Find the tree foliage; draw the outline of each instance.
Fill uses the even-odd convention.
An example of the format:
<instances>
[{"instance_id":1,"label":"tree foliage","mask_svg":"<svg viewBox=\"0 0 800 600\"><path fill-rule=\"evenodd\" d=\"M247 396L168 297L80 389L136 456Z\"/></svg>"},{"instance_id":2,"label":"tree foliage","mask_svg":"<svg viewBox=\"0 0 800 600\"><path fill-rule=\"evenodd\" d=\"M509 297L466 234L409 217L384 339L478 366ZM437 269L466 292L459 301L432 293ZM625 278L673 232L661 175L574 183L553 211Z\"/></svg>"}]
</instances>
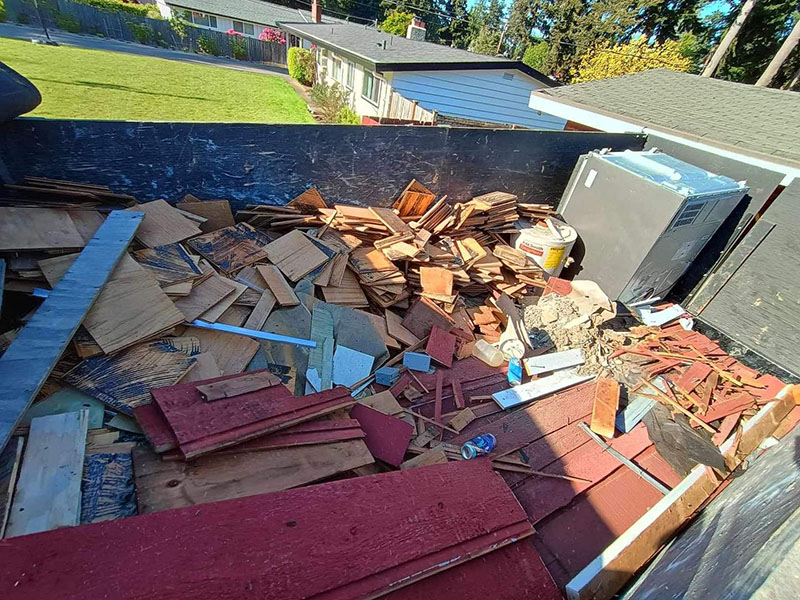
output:
<instances>
[{"instance_id":1,"label":"tree foliage","mask_svg":"<svg viewBox=\"0 0 800 600\"><path fill-rule=\"evenodd\" d=\"M534 69L543 73L547 73L547 58L549 54L549 45L545 40L541 40L528 46L523 55L522 62Z\"/></svg>"},{"instance_id":2,"label":"tree foliage","mask_svg":"<svg viewBox=\"0 0 800 600\"><path fill-rule=\"evenodd\" d=\"M387 33L401 36L405 36L407 32L407 29L414 17L414 14L405 12L393 11L387 15L386 19L381 24L379 29Z\"/></svg>"},{"instance_id":3,"label":"tree foliage","mask_svg":"<svg viewBox=\"0 0 800 600\"><path fill-rule=\"evenodd\" d=\"M446 25L441 28L440 33L442 43L456 48L465 49L468 47L471 41L471 35L469 19L470 15L468 8L467 0L446 0L445 5L445 12L452 16Z\"/></svg>"},{"instance_id":4,"label":"tree foliage","mask_svg":"<svg viewBox=\"0 0 800 600\"><path fill-rule=\"evenodd\" d=\"M692 60L681 54L679 41L672 40L659 44L649 45L643 37L629 43L613 45L608 42L601 42L584 54L578 64L572 82L577 83L631 74L654 68L664 68L685 73L692 68Z\"/></svg>"}]
</instances>

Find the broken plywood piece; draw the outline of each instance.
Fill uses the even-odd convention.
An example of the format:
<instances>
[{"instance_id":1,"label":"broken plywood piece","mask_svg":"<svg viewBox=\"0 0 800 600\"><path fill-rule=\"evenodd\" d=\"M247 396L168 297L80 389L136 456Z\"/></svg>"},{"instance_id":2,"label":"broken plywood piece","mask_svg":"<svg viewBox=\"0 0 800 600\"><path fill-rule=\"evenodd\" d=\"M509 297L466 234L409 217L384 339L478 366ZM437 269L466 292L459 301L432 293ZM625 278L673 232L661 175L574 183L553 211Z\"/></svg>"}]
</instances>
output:
<instances>
[{"instance_id":1,"label":"broken plywood piece","mask_svg":"<svg viewBox=\"0 0 800 600\"><path fill-rule=\"evenodd\" d=\"M85 245L84 239L79 232L69 214L62 210L46 208L25 208L4 206L0 208L0 251L79 249Z\"/></svg>"},{"instance_id":2,"label":"broken plywood piece","mask_svg":"<svg viewBox=\"0 0 800 600\"><path fill-rule=\"evenodd\" d=\"M22 451L24 443L24 438L20 436L16 436L11 438L10 442L0 454L0 540L4 537L6 527L16 484L18 472L22 456Z\"/></svg>"},{"instance_id":3,"label":"broken plywood piece","mask_svg":"<svg viewBox=\"0 0 800 600\"><path fill-rule=\"evenodd\" d=\"M279 306L297 306L300 302L293 289L286 280L278 268L274 265L256 265L257 271L264 280L269 289L274 295Z\"/></svg>"},{"instance_id":4,"label":"broken plywood piece","mask_svg":"<svg viewBox=\"0 0 800 600\"><path fill-rule=\"evenodd\" d=\"M420 283L423 295L429 295L437 299L443 296L448 297L452 296L453 292L453 283L454 279L452 271L439 267L420 267Z\"/></svg>"},{"instance_id":5,"label":"broken plywood piece","mask_svg":"<svg viewBox=\"0 0 800 600\"><path fill-rule=\"evenodd\" d=\"M202 233L197 224L188 219L164 200L156 200L137 205L128 209L130 211L143 212L145 217L135 236L143 245L150 247L162 246L182 241L186 239Z\"/></svg>"},{"instance_id":6,"label":"broken plywood piece","mask_svg":"<svg viewBox=\"0 0 800 600\"><path fill-rule=\"evenodd\" d=\"M402 325L403 318L391 310L386 309L385 314L388 334L406 346L413 346L420 343L421 340L409 330Z\"/></svg>"},{"instance_id":7,"label":"broken plywood piece","mask_svg":"<svg viewBox=\"0 0 800 600\"><path fill-rule=\"evenodd\" d=\"M274 307L276 303L276 296L268 289L263 291L260 297L244 325L244 328L251 329L261 330Z\"/></svg>"},{"instance_id":8,"label":"broken plywood piece","mask_svg":"<svg viewBox=\"0 0 800 600\"><path fill-rule=\"evenodd\" d=\"M186 243L193 249L207 259L225 273L230 273L248 265L264 260L267 256L265 248L270 242L270 237L245 223L240 223L234 226L226 227L191 239Z\"/></svg>"},{"instance_id":9,"label":"broken plywood piece","mask_svg":"<svg viewBox=\"0 0 800 600\"><path fill-rule=\"evenodd\" d=\"M457 340L455 336L442 330L438 326L434 325L431 330L426 347L426 354L438 363L448 368L452 366L455 349Z\"/></svg>"},{"instance_id":10,"label":"broken plywood piece","mask_svg":"<svg viewBox=\"0 0 800 600\"><path fill-rule=\"evenodd\" d=\"M341 345L337 345L333 355L333 383L336 385L342 385L348 387L364 379L370 375L374 361L374 357L370 355L351 349Z\"/></svg>"},{"instance_id":11,"label":"broken plywood piece","mask_svg":"<svg viewBox=\"0 0 800 600\"><path fill-rule=\"evenodd\" d=\"M235 225L235 223L231 209L230 204L228 200L203 200L191 199L187 200L188 196L184 200L175 206L179 209L197 215L207 220L199 226L203 233L215 231L222 228Z\"/></svg>"},{"instance_id":12,"label":"broken plywood piece","mask_svg":"<svg viewBox=\"0 0 800 600\"><path fill-rule=\"evenodd\" d=\"M599 377L597 381L590 426L592 431L606 438L613 438L615 429L615 423L617 410L619 405L620 387L619 383L612 379L604 377Z\"/></svg>"},{"instance_id":13,"label":"broken plywood piece","mask_svg":"<svg viewBox=\"0 0 800 600\"><path fill-rule=\"evenodd\" d=\"M350 412L351 417L357 419L366 436L364 440L371 454L376 458L393 466L397 467L403 462L405 454L414 432L414 426L407 422L381 412L363 404L354 405Z\"/></svg>"},{"instance_id":14,"label":"broken plywood piece","mask_svg":"<svg viewBox=\"0 0 800 600\"><path fill-rule=\"evenodd\" d=\"M369 307L369 302L356 276L349 268L344 271L340 285L337 287L328 286L320 288L326 302L333 304L352 307Z\"/></svg>"},{"instance_id":15,"label":"broken plywood piece","mask_svg":"<svg viewBox=\"0 0 800 600\"><path fill-rule=\"evenodd\" d=\"M459 432L477 418L477 416L469 406L458 412L447 424L452 428Z\"/></svg>"},{"instance_id":16,"label":"broken plywood piece","mask_svg":"<svg viewBox=\"0 0 800 600\"><path fill-rule=\"evenodd\" d=\"M84 466L82 486L80 520L80 524L96 523L133 516L137 514L131 457L131 448L136 444L118 443L99 449L104 451L87 453Z\"/></svg>"},{"instance_id":17,"label":"broken plywood piece","mask_svg":"<svg viewBox=\"0 0 800 600\"><path fill-rule=\"evenodd\" d=\"M328 256L322 251L300 230L294 230L267 244L265 248L266 256L291 282L297 282L316 268L328 261Z\"/></svg>"},{"instance_id":18,"label":"broken plywood piece","mask_svg":"<svg viewBox=\"0 0 800 600\"><path fill-rule=\"evenodd\" d=\"M188 296L179 298L174 301L174 305L184 316L186 321L193 321L214 307L230 295L234 294L237 289L232 281L213 273L211 277L195 286Z\"/></svg>"},{"instance_id":19,"label":"broken plywood piece","mask_svg":"<svg viewBox=\"0 0 800 600\"><path fill-rule=\"evenodd\" d=\"M439 447L435 447L424 452L400 464L400 469L404 470L412 468L444 463L448 462L448 458L443 449Z\"/></svg>"},{"instance_id":20,"label":"broken plywood piece","mask_svg":"<svg viewBox=\"0 0 800 600\"><path fill-rule=\"evenodd\" d=\"M133 452L139 509L141 514L284 490L312 483L346 471L373 463L374 459L361 439L340 442L269 449L236 453L236 446L221 453L198 458L189 463L178 461L164 461L148 448L136 447Z\"/></svg>"},{"instance_id":21,"label":"broken plywood piece","mask_svg":"<svg viewBox=\"0 0 800 600\"><path fill-rule=\"evenodd\" d=\"M95 357L82 361L64 376L64 381L125 414L131 414L133 407L150 402L150 389L175 384L193 366L195 359L190 355L199 351L199 341L196 337L182 338L166 338L142 344L116 355Z\"/></svg>"},{"instance_id":22,"label":"broken plywood piece","mask_svg":"<svg viewBox=\"0 0 800 600\"><path fill-rule=\"evenodd\" d=\"M162 287L193 280L202 275L201 271L180 244L170 244L170 245L148 248L134 252L133 257L147 272L155 278Z\"/></svg>"},{"instance_id":23,"label":"broken plywood piece","mask_svg":"<svg viewBox=\"0 0 800 600\"><path fill-rule=\"evenodd\" d=\"M248 288L245 284L228 279L223 279L226 285L232 286L233 292L225 296L220 301L205 312L199 318L202 320L213 323L219 319L225 311L229 309Z\"/></svg>"},{"instance_id":24,"label":"broken plywood piece","mask_svg":"<svg viewBox=\"0 0 800 600\"><path fill-rule=\"evenodd\" d=\"M322 305L314 308L312 313L310 338L318 344L310 351L307 370L307 378L316 392L332 389L333 384L334 362L334 320L329 310ZM311 382L312 378L316 381Z\"/></svg>"},{"instance_id":25,"label":"broken plywood piece","mask_svg":"<svg viewBox=\"0 0 800 600\"><path fill-rule=\"evenodd\" d=\"M32 421L25 454L7 525L6 537L21 536L80 524L81 483L88 422L88 411L73 412L37 418Z\"/></svg>"},{"instance_id":26,"label":"broken plywood piece","mask_svg":"<svg viewBox=\"0 0 800 600\"><path fill-rule=\"evenodd\" d=\"M268 371L262 371L243 375L239 377L234 378L203 385L198 385L197 390L206 402L210 402L226 398L230 398L281 384L280 379Z\"/></svg>"}]
</instances>

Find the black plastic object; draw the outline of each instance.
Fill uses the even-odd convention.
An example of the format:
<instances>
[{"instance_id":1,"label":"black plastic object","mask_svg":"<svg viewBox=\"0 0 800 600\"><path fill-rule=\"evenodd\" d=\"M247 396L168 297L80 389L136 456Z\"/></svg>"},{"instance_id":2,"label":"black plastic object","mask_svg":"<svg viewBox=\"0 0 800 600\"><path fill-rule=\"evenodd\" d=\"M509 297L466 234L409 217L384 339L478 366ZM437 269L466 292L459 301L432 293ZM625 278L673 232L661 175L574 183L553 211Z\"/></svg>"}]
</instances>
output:
<instances>
[{"instance_id":1,"label":"black plastic object","mask_svg":"<svg viewBox=\"0 0 800 600\"><path fill-rule=\"evenodd\" d=\"M41 103L42 99L40 92L30 81L0 61L0 122L9 121L36 108Z\"/></svg>"}]
</instances>

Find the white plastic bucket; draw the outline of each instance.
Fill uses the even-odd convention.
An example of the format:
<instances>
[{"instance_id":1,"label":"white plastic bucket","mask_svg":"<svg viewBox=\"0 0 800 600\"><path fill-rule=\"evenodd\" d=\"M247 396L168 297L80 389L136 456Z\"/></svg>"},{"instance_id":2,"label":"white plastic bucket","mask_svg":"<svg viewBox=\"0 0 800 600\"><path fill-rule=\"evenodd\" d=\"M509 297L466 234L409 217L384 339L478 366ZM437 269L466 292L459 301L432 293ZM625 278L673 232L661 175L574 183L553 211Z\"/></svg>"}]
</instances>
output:
<instances>
[{"instance_id":1,"label":"white plastic bucket","mask_svg":"<svg viewBox=\"0 0 800 600\"><path fill-rule=\"evenodd\" d=\"M514 240L514 247L530 257L549 275L557 277L563 268L577 238L577 233L573 228L558 220L550 219L551 227L543 220L531 227L521 229Z\"/></svg>"}]
</instances>

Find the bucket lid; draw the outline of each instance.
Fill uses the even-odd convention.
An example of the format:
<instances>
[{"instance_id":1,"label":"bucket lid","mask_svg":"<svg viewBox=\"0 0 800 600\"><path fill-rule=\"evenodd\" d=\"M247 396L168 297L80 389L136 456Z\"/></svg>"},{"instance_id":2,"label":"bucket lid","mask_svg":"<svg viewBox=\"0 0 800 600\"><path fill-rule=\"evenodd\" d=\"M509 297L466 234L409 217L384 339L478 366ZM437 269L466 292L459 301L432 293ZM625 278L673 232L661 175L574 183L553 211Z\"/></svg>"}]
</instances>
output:
<instances>
[{"instance_id":1,"label":"bucket lid","mask_svg":"<svg viewBox=\"0 0 800 600\"><path fill-rule=\"evenodd\" d=\"M565 245L574 243L577 238L577 234L574 228L559 220L551 218L541 220L537 223L529 227L518 227L518 234L551 245L561 243Z\"/></svg>"}]
</instances>

